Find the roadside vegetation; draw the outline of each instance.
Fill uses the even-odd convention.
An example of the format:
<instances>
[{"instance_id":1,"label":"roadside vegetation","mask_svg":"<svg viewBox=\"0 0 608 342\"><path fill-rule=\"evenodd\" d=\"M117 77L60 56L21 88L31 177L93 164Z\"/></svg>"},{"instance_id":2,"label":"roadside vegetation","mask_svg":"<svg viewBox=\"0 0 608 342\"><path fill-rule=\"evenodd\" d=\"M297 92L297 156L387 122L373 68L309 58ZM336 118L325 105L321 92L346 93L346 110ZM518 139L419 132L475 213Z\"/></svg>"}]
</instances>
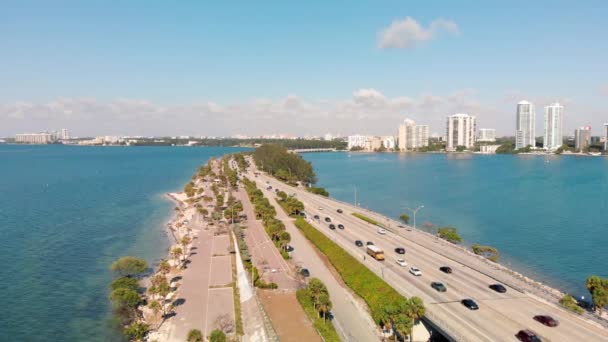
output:
<instances>
[{"instance_id":1,"label":"roadside vegetation","mask_svg":"<svg viewBox=\"0 0 608 342\"><path fill-rule=\"evenodd\" d=\"M409 224L410 219L409 215L405 214L401 214L399 217L400 220L405 224Z\"/></svg>"},{"instance_id":2,"label":"roadside vegetation","mask_svg":"<svg viewBox=\"0 0 608 342\"><path fill-rule=\"evenodd\" d=\"M437 233L438 237L446 240L453 243L457 244L463 241L461 237L458 233L456 228L452 227L443 227L438 229Z\"/></svg>"},{"instance_id":3,"label":"roadside vegetation","mask_svg":"<svg viewBox=\"0 0 608 342\"><path fill-rule=\"evenodd\" d=\"M320 334L325 342L339 342L340 339L331 321L328 321L327 317L332 308L332 304L326 285L316 278L311 278L305 288L297 290L296 295L298 301L313 324L318 333Z\"/></svg>"},{"instance_id":4,"label":"roadside vegetation","mask_svg":"<svg viewBox=\"0 0 608 342\"><path fill-rule=\"evenodd\" d=\"M295 220L296 225L313 244L326 256L348 286L367 303L374 321L382 327L388 327L393 326L396 331L405 335L411 335L411 331L414 321L424 316L425 310L422 299L415 297L408 299L402 296L383 280L343 249L307 222L302 217Z\"/></svg>"},{"instance_id":5,"label":"roadside vegetation","mask_svg":"<svg viewBox=\"0 0 608 342\"><path fill-rule=\"evenodd\" d=\"M314 194L320 195L325 197L329 197L329 193L325 188L319 187L306 187L306 190Z\"/></svg>"},{"instance_id":6,"label":"roadside vegetation","mask_svg":"<svg viewBox=\"0 0 608 342\"><path fill-rule=\"evenodd\" d=\"M306 161L299 155L293 153L289 153L285 147L278 145L266 144L257 148L253 153L253 157L257 167L261 170L266 171L273 176L281 180L291 184L296 184L299 182L305 185L314 184L316 181L316 176L310 162Z\"/></svg>"},{"instance_id":7,"label":"roadside vegetation","mask_svg":"<svg viewBox=\"0 0 608 342\"><path fill-rule=\"evenodd\" d=\"M569 295L566 295L560 299L559 302L563 307L578 314L582 314L584 310L579 306L577 302L573 297Z\"/></svg>"},{"instance_id":8,"label":"roadside vegetation","mask_svg":"<svg viewBox=\"0 0 608 342\"><path fill-rule=\"evenodd\" d=\"M379 222L371 218L359 213L352 213L352 215L364 221L373 225L380 226L382 226Z\"/></svg>"},{"instance_id":9,"label":"roadside vegetation","mask_svg":"<svg viewBox=\"0 0 608 342\"><path fill-rule=\"evenodd\" d=\"M296 198L290 197L283 191L279 191L277 194L277 201L283 209L289 216L293 217L297 216L304 211L304 204Z\"/></svg>"},{"instance_id":10,"label":"roadside vegetation","mask_svg":"<svg viewBox=\"0 0 608 342\"><path fill-rule=\"evenodd\" d=\"M475 254L483 256L488 259L494 262L498 262L499 258L499 253L497 249L493 247L476 244L475 244L471 246L472 250Z\"/></svg>"},{"instance_id":11,"label":"roadside vegetation","mask_svg":"<svg viewBox=\"0 0 608 342\"><path fill-rule=\"evenodd\" d=\"M594 310L597 310L600 316L605 308L608 304L608 278L603 278L596 275L592 275L587 278L586 282L586 286L590 293L592 297L592 299Z\"/></svg>"}]
</instances>

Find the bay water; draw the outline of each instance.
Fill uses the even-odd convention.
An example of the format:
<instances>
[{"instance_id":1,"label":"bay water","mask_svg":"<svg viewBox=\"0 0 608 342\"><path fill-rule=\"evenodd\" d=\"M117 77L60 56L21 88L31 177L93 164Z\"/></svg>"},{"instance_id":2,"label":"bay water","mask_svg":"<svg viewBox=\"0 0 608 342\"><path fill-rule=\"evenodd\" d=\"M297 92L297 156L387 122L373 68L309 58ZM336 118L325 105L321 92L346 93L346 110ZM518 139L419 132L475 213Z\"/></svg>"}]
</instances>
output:
<instances>
[{"instance_id":1,"label":"bay water","mask_svg":"<svg viewBox=\"0 0 608 342\"><path fill-rule=\"evenodd\" d=\"M164 197L165 193L182 189L198 167L210 158L238 151L233 148L170 147L104 147L0 145L0 251L3 312L0 316L0 341L119 341L123 339L110 322L111 310L108 300L108 286L111 280L110 264L120 256L131 255L143 258L153 265L166 255L169 242L164 226L171 217L174 205Z\"/></svg>"},{"instance_id":2,"label":"bay water","mask_svg":"<svg viewBox=\"0 0 608 342\"><path fill-rule=\"evenodd\" d=\"M332 197L351 203L355 202L355 187L360 205L396 219L402 212L414 217L406 207L413 209L423 205L416 215L417 226L430 223L436 226L455 226L467 245L476 243L498 247L503 264L563 291L590 298L585 286L586 277L594 273L608 278L608 157L506 155L383 153L329 153L303 154L304 158L312 162L319 179L319 186L325 187Z\"/></svg>"}]
</instances>

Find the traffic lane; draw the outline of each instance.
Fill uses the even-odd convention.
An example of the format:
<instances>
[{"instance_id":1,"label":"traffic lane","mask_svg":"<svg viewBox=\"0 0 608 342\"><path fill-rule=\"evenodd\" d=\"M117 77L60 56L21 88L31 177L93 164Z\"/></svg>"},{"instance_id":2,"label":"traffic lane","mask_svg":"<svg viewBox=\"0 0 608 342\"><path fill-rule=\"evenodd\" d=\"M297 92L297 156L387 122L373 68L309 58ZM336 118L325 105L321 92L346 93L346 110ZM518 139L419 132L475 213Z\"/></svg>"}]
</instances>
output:
<instances>
[{"instance_id":1,"label":"traffic lane","mask_svg":"<svg viewBox=\"0 0 608 342\"><path fill-rule=\"evenodd\" d=\"M523 298L527 303L525 304L519 303L515 305L506 307L513 308L519 308L524 305L531 308L526 317L524 314L518 319L512 319L513 315L508 315L507 318L515 321L519 324L525 324L526 320L530 320L534 315L532 311L538 311L538 301L527 298L529 297L527 297L514 299L520 303ZM573 324L573 330L577 332L573 334L573 338L579 338L583 336L590 338L597 339L602 338L603 334L596 334L593 330L588 333L583 333L584 329L576 328L579 324ZM497 312L504 309L505 305L498 302L494 303L490 302L484 304L487 304L489 308ZM550 336L555 333L555 329L548 332L544 331L541 334ZM491 301L495 301L496 298L489 299L485 298L480 300L481 302ZM520 293L512 288L506 286L509 293L515 292ZM497 281L492 278L488 277L487 282L492 283ZM565 321L568 321L572 318L566 318ZM474 273L480 273L474 270L473 269ZM504 299L509 299L509 297L505 297ZM545 330L541 328L537 330ZM563 334L563 332L559 332L559 334ZM593 335L590 337L589 334ZM490 291L494 291L489 289L488 289Z\"/></svg>"},{"instance_id":2,"label":"traffic lane","mask_svg":"<svg viewBox=\"0 0 608 342\"><path fill-rule=\"evenodd\" d=\"M490 338L491 334L480 331L477 327L470 325L467 321L463 321L462 318L455 314L450 312L443 312L440 314L444 319L446 321L450 321L461 329L465 329L467 332L467 336L477 341L491 341L496 339ZM388 270L385 273L385 280L400 293L407 296L417 295L421 296L425 301L426 294L421 295L419 290L413 286L410 282L403 281L403 277ZM343 237L336 237L338 244L352 255L356 257L360 253L361 256L366 255L365 251L359 251L356 246L345 241ZM381 273L380 268L384 266L370 258L366 258L365 262L368 267L377 274ZM330 237L331 233L326 230L321 230L326 236Z\"/></svg>"}]
</instances>

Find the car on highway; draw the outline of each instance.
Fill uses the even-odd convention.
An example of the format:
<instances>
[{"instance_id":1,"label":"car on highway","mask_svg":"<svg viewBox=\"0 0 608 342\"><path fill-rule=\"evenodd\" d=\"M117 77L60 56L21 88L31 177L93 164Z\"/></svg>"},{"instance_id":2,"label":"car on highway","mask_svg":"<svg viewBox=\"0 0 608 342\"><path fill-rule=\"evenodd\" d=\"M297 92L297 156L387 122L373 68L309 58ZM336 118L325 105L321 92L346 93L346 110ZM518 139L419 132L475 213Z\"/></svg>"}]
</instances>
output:
<instances>
[{"instance_id":1,"label":"car on highway","mask_svg":"<svg viewBox=\"0 0 608 342\"><path fill-rule=\"evenodd\" d=\"M270 191L271 189L272 191L272 186L268 186L266 189Z\"/></svg>"},{"instance_id":2,"label":"car on highway","mask_svg":"<svg viewBox=\"0 0 608 342\"><path fill-rule=\"evenodd\" d=\"M356 240L355 243L356 246L361 247L363 246L363 242L360 240Z\"/></svg>"},{"instance_id":3,"label":"car on highway","mask_svg":"<svg viewBox=\"0 0 608 342\"><path fill-rule=\"evenodd\" d=\"M330 224L329 227L329 229L334 230L336 229L336 226L334 224Z\"/></svg>"},{"instance_id":4,"label":"car on highway","mask_svg":"<svg viewBox=\"0 0 608 342\"><path fill-rule=\"evenodd\" d=\"M470 299L465 299L461 300L461 302L464 306L471 310L478 310L479 308L477 304L474 300Z\"/></svg>"},{"instance_id":5,"label":"car on highway","mask_svg":"<svg viewBox=\"0 0 608 342\"><path fill-rule=\"evenodd\" d=\"M338 224L337 228L338 226L338 228L343 230L345 228L343 224Z\"/></svg>"},{"instance_id":6,"label":"car on highway","mask_svg":"<svg viewBox=\"0 0 608 342\"><path fill-rule=\"evenodd\" d=\"M506 293L507 291L507 290L503 285L499 284L491 284L493 285L489 285L489 289L490 288L497 292L502 293Z\"/></svg>"},{"instance_id":7,"label":"car on highway","mask_svg":"<svg viewBox=\"0 0 608 342\"><path fill-rule=\"evenodd\" d=\"M382 228L379 228L377 232L382 235L385 235L386 234L386 230Z\"/></svg>"},{"instance_id":8,"label":"car on highway","mask_svg":"<svg viewBox=\"0 0 608 342\"><path fill-rule=\"evenodd\" d=\"M321 207L319 207L318 210L322 211L324 209Z\"/></svg>"},{"instance_id":9,"label":"car on highway","mask_svg":"<svg viewBox=\"0 0 608 342\"><path fill-rule=\"evenodd\" d=\"M526 329L527 330L521 330L515 335L520 341L525 342L542 342L542 340L538 337L536 333L530 330Z\"/></svg>"},{"instance_id":10,"label":"car on highway","mask_svg":"<svg viewBox=\"0 0 608 342\"><path fill-rule=\"evenodd\" d=\"M439 268L440 270L441 271L445 273L450 274L452 273L452 271L451 267L445 266L443 266Z\"/></svg>"},{"instance_id":11,"label":"car on highway","mask_svg":"<svg viewBox=\"0 0 608 342\"><path fill-rule=\"evenodd\" d=\"M406 261L404 259L400 258L396 260L396 263L399 265L403 267L406 267L407 265Z\"/></svg>"},{"instance_id":12,"label":"car on highway","mask_svg":"<svg viewBox=\"0 0 608 342\"><path fill-rule=\"evenodd\" d=\"M325 221L327 222L331 222L331 218L329 217L325 217Z\"/></svg>"},{"instance_id":13,"label":"car on highway","mask_svg":"<svg viewBox=\"0 0 608 342\"><path fill-rule=\"evenodd\" d=\"M308 269L304 268L303 267L300 271L300 274L304 277L309 277L310 275L310 271Z\"/></svg>"},{"instance_id":14,"label":"car on highway","mask_svg":"<svg viewBox=\"0 0 608 342\"><path fill-rule=\"evenodd\" d=\"M370 246L368 245L373 245L375 244L371 241L367 241L366 245Z\"/></svg>"},{"instance_id":15,"label":"car on highway","mask_svg":"<svg viewBox=\"0 0 608 342\"><path fill-rule=\"evenodd\" d=\"M559 322L552 317L547 315L536 315L533 319L549 327L557 327L559 324Z\"/></svg>"},{"instance_id":16,"label":"car on highway","mask_svg":"<svg viewBox=\"0 0 608 342\"><path fill-rule=\"evenodd\" d=\"M411 268L410 266L409 273L410 273L414 275L415 276L422 276L422 274L421 270L414 266L412 266Z\"/></svg>"},{"instance_id":17,"label":"car on highway","mask_svg":"<svg viewBox=\"0 0 608 342\"><path fill-rule=\"evenodd\" d=\"M341 209L337 209L337 213L343 213L343 210Z\"/></svg>"},{"instance_id":18,"label":"car on highway","mask_svg":"<svg viewBox=\"0 0 608 342\"><path fill-rule=\"evenodd\" d=\"M319 215L314 215L314 219L320 220L318 219L320 219Z\"/></svg>"},{"instance_id":19,"label":"car on highway","mask_svg":"<svg viewBox=\"0 0 608 342\"><path fill-rule=\"evenodd\" d=\"M394 249L397 254L405 254L405 249L401 247L398 247Z\"/></svg>"},{"instance_id":20,"label":"car on highway","mask_svg":"<svg viewBox=\"0 0 608 342\"><path fill-rule=\"evenodd\" d=\"M277 188L275 188L275 193L278 193L280 190Z\"/></svg>"},{"instance_id":21,"label":"car on highway","mask_svg":"<svg viewBox=\"0 0 608 342\"><path fill-rule=\"evenodd\" d=\"M439 292L446 292L447 290L447 289L443 283L437 282L432 282L430 286Z\"/></svg>"},{"instance_id":22,"label":"car on highway","mask_svg":"<svg viewBox=\"0 0 608 342\"><path fill-rule=\"evenodd\" d=\"M294 247L290 245L286 245L285 250L288 252L292 252L294 249Z\"/></svg>"}]
</instances>

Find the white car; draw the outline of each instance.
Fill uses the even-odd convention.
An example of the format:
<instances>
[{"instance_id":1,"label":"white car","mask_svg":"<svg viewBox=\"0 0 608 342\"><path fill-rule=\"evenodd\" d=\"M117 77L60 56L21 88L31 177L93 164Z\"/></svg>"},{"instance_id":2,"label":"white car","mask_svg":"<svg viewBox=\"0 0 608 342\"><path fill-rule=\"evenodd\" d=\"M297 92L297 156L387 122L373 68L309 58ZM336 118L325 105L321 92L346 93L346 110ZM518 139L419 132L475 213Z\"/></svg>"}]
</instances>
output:
<instances>
[{"instance_id":1,"label":"white car","mask_svg":"<svg viewBox=\"0 0 608 342\"><path fill-rule=\"evenodd\" d=\"M397 259L396 262L399 265L403 267L406 267L407 265L407 264L404 259L400 258L401 259Z\"/></svg>"},{"instance_id":2,"label":"white car","mask_svg":"<svg viewBox=\"0 0 608 342\"><path fill-rule=\"evenodd\" d=\"M321 211L324 209L321 207L317 208Z\"/></svg>"},{"instance_id":3,"label":"white car","mask_svg":"<svg viewBox=\"0 0 608 342\"><path fill-rule=\"evenodd\" d=\"M412 266L409 271L409 273L410 273L416 276L421 276L422 274L422 272L416 267Z\"/></svg>"},{"instance_id":4,"label":"white car","mask_svg":"<svg viewBox=\"0 0 608 342\"><path fill-rule=\"evenodd\" d=\"M386 234L386 230L382 228L380 228L379 230L378 228L378 233L382 235L385 235Z\"/></svg>"}]
</instances>

